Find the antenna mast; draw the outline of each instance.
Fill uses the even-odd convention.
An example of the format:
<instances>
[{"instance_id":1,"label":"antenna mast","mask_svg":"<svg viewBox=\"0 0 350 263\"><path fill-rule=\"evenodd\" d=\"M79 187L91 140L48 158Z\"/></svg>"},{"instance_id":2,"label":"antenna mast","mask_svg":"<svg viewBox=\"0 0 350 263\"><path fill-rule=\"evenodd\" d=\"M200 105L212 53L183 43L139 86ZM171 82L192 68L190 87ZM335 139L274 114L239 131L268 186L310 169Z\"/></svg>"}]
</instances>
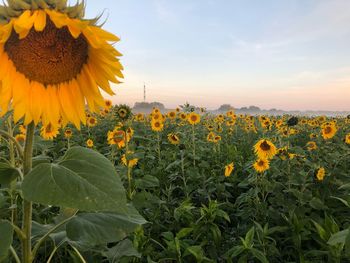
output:
<instances>
[{"instance_id":1,"label":"antenna mast","mask_svg":"<svg viewBox=\"0 0 350 263\"><path fill-rule=\"evenodd\" d=\"M144 82L144 102L146 102L146 86Z\"/></svg>"}]
</instances>

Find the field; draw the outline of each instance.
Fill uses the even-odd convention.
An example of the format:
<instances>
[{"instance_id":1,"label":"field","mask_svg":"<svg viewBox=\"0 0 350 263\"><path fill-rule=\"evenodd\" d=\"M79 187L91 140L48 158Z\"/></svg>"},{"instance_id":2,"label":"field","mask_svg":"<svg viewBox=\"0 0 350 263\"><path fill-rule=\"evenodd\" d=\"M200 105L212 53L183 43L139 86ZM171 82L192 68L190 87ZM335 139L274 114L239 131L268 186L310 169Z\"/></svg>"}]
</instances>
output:
<instances>
[{"instance_id":1,"label":"field","mask_svg":"<svg viewBox=\"0 0 350 263\"><path fill-rule=\"evenodd\" d=\"M252 116L237 115L232 111L215 116L202 109L181 108L162 114L157 108L150 114L133 114L127 106L111 106L109 102L100 116L87 114L87 125L78 129L68 126L57 129L51 126L37 129L34 142L33 172L23 180L20 170L22 164L20 150L28 131L23 125L12 123L10 114L1 119L2 128L0 175L0 210L2 237L0 243L0 254L5 262L12 262L20 252L21 230L16 229L20 226L22 197L34 202L33 213L32 242L37 262L328 262L350 262L350 118L335 118L317 117L311 118Z\"/></svg>"}]
</instances>

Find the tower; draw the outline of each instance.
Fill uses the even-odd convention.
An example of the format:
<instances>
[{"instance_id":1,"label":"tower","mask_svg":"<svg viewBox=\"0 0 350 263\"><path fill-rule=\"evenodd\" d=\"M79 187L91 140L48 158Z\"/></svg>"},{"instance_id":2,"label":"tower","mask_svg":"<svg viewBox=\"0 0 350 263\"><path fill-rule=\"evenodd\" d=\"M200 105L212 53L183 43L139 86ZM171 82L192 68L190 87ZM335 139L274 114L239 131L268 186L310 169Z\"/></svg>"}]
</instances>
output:
<instances>
[{"instance_id":1,"label":"tower","mask_svg":"<svg viewBox=\"0 0 350 263\"><path fill-rule=\"evenodd\" d=\"M146 86L144 82L144 102L146 102Z\"/></svg>"}]
</instances>

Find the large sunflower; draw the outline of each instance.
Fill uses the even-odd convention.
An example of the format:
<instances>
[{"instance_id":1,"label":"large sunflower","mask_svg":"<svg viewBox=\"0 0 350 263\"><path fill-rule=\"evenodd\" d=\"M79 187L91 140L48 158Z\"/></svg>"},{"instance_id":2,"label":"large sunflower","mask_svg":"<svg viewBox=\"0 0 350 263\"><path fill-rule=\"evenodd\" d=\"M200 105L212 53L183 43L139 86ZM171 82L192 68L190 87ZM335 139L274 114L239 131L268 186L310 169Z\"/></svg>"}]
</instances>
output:
<instances>
[{"instance_id":1,"label":"large sunflower","mask_svg":"<svg viewBox=\"0 0 350 263\"><path fill-rule=\"evenodd\" d=\"M42 122L44 126L51 124L56 126L61 117L63 124L71 122L79 128L81 123L86 123L85 106L86 102L91 112L97 112L104 107L104 100L101 94L100 88L111 95L115 94L110 87L110 82L119 83L118 77L123 78L121 71L123 68L118 59L121 54L110 44L116 42L120 39L96 25L97 19L91 20L83 19L85 8L84 2L78 1L77 5L69 7L66 0L20 0L12 1L8 0L8 4L0 7L0 116L5 114L9 109L14 109L14 118L16 122L24 117L25 124Z\"/></svg>"},{"instance_id":2,"label":"large sunflower","mask_svg":"<svg viewBox=\"0 0 350 263\"><path fill-rule=\"evenodd\" d=\"M263 139L259 141L254 145L254 150L257 156L261 159L272 159L277 153L277 149L275 145L270 141L265 139Z\"/></svg>"}]
</instances>

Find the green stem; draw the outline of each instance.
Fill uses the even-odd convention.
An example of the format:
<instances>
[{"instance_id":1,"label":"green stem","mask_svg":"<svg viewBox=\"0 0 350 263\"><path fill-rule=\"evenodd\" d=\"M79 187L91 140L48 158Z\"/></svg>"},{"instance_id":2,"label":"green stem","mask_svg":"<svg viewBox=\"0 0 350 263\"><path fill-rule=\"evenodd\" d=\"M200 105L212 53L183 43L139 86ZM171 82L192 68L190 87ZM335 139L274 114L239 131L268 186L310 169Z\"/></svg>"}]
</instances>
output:
<instances>
[{"instance_id":1,"label":"green stem","mask_svg":"<svg viewBox=\"0 0 350 263\"><path fill-rule=\"evenodd\" d=\"M128 185L128 191L129 199L132 200L132 182L131 167L130 169L129 164L127 160L127 169Z\"/></svg>"},{"instance_id":2,"label":"green stem","mask_svg":"<svg viewBox=\"0 0 350 263\"><path fill-rule=\"evenodd\" d=\"M182 179L184 184L184 188L185 194L187 198L189 197L187 187L187 183L185 175L184 157L184 152L185 151L181 150L181 165Z\"/></svg>"},{"instance_id":3,"label":"green stem","mask_svg":"<svg viewBox=\"0 0 350 263\"><path fill-rule=\"evenodd\" d=\"M2 130L0 130L0 135L5 137L11 141L13 142L17 149L19 155L22 160L24 157L23 149L22 149L21 145L17 142L15 138L8 133Z\"/></svg>"},{"instance_id":4,"label":"green stem","mask_svg":"<svg viewBox=\"0 0 350 263\"><path fill-rule=\"evenodd\" d=\"M15 250L11 245L10 247L10 251L16 263L21 263L21 262Z\"/></svg>"},{"instance_id":5,"label":"green stem","mask_svg":"<svg viewBox=\"0 0 350 263\"><path fill-rule=\"evenodd\" d=\"M66 219L62 221L58 224L52 228L42 237L39 240L36 244L33 250L32 255L33 259L34 259L37 253L37 252L41 245L50 235L51 234L59 228L68 222L75 217L78 211L76 211L73 215Z\"/></svg>"},{"instance_id":6,"label":"green stem","mask_svg":"<svg viewBox=\"0 0 350 263\"><path fill-rule=\"evenodd\" d=\"M22 263L32 263L33 258L31 252L31 238L32 216L32 202L26 201L28 200L23 200L23 215L22 230L25 235L25 237L22 243ZM34 121L27 126L27 130L25 146L24 151L23 168L23 172L24 176L28 175L32 168L32 158L33 152L34 134L35 128Z\"/></svg>"},{"instance_id":7,"label":"green stem","mask_svg":"<svg viewBox=\"0 0 350 263\"><path fill-rule=\"evenodd\" d=\"M158 154L159 164L161 161L161 155L160 140L160 136L158 131L157 134L157 142L158 150L157 148Z\"/></svg>"},{"instance_id":8,"label":"green stem","mask_svg":"<svg viewBox=\"0 0 350 263\"><path fill-rule=\"evenodd\" d=\"M196 154L195 135L195 128L193 124L192 127L192 136L193 152L193 164L194 168L196 164L195 158Z\"/></svg>"}]
</instances>

